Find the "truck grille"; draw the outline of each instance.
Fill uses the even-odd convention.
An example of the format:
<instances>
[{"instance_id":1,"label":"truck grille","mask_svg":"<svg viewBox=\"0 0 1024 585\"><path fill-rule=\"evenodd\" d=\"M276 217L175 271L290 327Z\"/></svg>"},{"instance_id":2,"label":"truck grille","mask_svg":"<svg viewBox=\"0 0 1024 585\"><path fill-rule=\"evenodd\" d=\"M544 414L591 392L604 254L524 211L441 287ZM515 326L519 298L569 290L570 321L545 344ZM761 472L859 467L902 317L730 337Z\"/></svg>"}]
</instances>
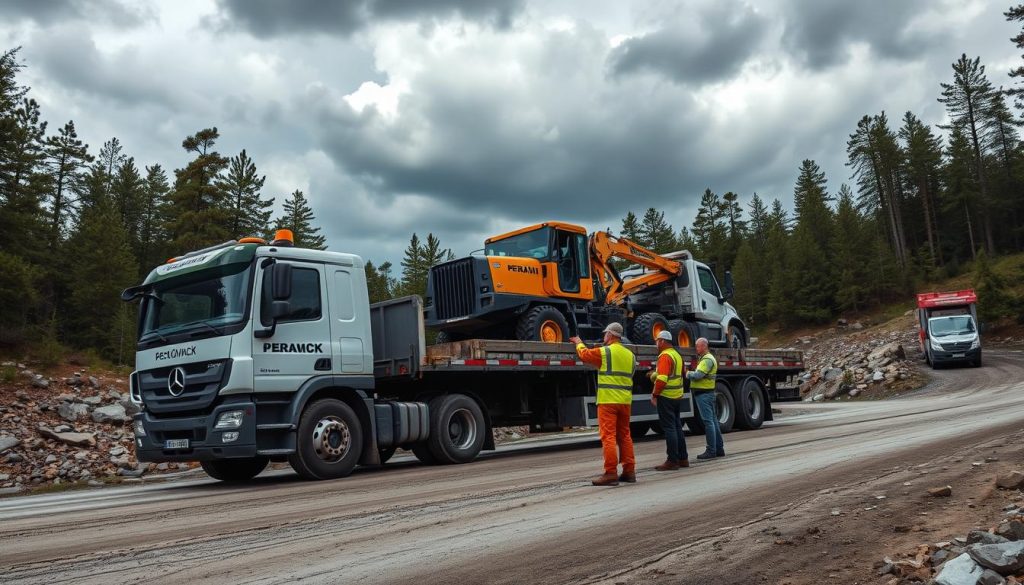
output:
<instances>
[{"instance_id":1,"label":"truck grille","mask_svg":"<svg viewBox=\"0 0 1024 585\"><path fill-rule=\"evenodd\" d=\"M464 316L473 313L476 295L472 258L465 258L431 267L432 296L437 318L441 320Z\"/></svg>"},{"instance_id":2,"label":"truck grille","mask_svg":"<svg viewBox=\"0 0 1024 585\"><path fill-rule=\"evenodd\" d=\"M946 343L941 343L941 345L945 351L956 352L961 352L969 349L971 345L972 341L964 341L960 342Z\"/></svg>"}]
</instances>

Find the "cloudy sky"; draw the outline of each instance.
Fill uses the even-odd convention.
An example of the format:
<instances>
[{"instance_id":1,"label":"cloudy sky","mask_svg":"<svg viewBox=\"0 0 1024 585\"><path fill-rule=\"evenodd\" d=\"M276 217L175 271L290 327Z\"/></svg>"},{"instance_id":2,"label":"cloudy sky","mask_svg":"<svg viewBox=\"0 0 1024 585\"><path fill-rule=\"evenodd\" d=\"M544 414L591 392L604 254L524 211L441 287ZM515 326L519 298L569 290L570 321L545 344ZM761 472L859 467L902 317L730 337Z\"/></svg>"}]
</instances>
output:
<instances>
[{"instance_id":1,"label":"cloudy sky","mask_svg":"<svg viewBox=\"0 0 1024 585\"><path fill-rule=\"evenodd\" d=\"M115 135L140 165L184 166L189 158L179 145L184 137L204 127L218 126L220 153L233 156L245 147L267 179L265 194L282 198L298 187L309 195L331 249L397 262L411 232L434 232L459 255L480 247L485 236L546 219L573 221L595 229L617 227L626 210L663 209L673 226L689 225L703 189L780 199L789 207L799 161L812 157L824 168L833 190L849 178L844 143L861 115L886 110L896 122L909 109L931 124L943 121L938 82L951 79L950 65L962 52L981 58L996 85L1010 83L1005 73L1022 59L1008 39L1020 30L1001 16L1010 3L973 0L636 0L281 0L180 0L145 3L127 0L3 0L0 4L0 48L22 46L23 76L54 130L70 118L93 150Z\"/></svg>"}]
</instances>

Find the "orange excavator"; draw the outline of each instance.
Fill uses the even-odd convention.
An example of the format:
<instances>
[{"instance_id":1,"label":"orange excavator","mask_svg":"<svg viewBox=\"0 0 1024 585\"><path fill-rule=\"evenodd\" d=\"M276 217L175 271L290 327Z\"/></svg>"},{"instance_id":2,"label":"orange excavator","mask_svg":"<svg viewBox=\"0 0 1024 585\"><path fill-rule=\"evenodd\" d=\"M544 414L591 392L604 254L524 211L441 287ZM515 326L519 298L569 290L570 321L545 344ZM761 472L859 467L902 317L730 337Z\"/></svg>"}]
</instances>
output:
<instances>
[{"instance_id":1,"label":"orange excavator","mask_svg":"<svg viewBox=\"0 0 1024 585\"><path fill-rule=\"evenodd\" d=\"M727 301L732 295L732 276L726 271L724 291L719 285L710 267L694 260L688 251L660 255L630 240L600 230L589 235L582 226L561 222L544 222L486 239L482 253L432 266L426 294L426 325L438 332L438 342L476 338L563 342L572 334L595 340L608 322L621 322L631 342L649 344L660 331L670 330L679 346L692 347L697 337L706 337L712 345L744 347L749 339L747 329L733 307ZM612 260L627 261L631 266L620 272Z\"/></svg>"}]
</instances>

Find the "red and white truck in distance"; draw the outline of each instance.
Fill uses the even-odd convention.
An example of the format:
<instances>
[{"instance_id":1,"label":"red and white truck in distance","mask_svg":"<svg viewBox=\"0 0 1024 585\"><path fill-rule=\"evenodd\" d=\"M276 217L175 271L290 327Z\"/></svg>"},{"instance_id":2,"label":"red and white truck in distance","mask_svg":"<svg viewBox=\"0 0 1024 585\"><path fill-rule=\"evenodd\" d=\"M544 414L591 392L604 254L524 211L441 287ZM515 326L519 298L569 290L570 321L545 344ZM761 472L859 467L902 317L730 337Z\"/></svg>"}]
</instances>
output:
<instances>
[{"instance_id":1,"label":"red and white truck in distance","mask_svg":"<svg viewBox=\"0 0 1024 585\"><path fill-rule=\"evenodd\" d=\"M917 295L917 313L919 328L919 342L926 361L933 369L947 363L964 362L979 368L982 364L982 353L976 307L977 297L972 289L958 291L921 293Z\"/></svg>"},{"instance_id":2,"label":"red and white truck in distance","mask_svg":"<svg viewBox=\"0 0 1024 585\"><path fill-rule=\"evenodd\" d=\"M577 360L572 344L478 339L427 347L422 299L416 296L370 305L362 258L350 254L293 247L287 233L272 242L246 238L186 254L154 269L142 284L124 291L123 300L141 299L135 372L131 375L131 396L143 409L134 419L136 452L140 462L199 461L210 476L223 480L247 480L262 471L269 461L287 461L301 476L312 479L344 478L358 465L381 465L400 447L409 448L423 463L464 463L474 460L482 449L494 449L492 427L526 425L537 430L596 425L594 369ZM803 368L801 352L720 348L717 391L722 430L757 428L772 418L771 401L800 398L794 381ZM649 402L651 387L646 375L658 357L655 346L632 346L638 360L632 418L634 433L644 434L656 428L657 414ZM683 416L694 431L704 430L689 407ZM692 350L682 350L692 360Z\"/></svg>"}]
</instances>

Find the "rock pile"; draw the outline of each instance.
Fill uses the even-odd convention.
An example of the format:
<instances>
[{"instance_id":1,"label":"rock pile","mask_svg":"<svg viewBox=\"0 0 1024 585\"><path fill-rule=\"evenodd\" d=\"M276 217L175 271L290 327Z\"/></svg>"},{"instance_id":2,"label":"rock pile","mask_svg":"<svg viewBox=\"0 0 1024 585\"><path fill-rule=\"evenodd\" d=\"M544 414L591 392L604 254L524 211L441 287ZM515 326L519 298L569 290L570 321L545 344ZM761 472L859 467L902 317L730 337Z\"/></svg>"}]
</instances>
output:
<instances>
[{"instance_id":1,"label":"rock pile","mask_svg":"<svg viewBox=\"0 0 1024 585\"><path fill-rule=\"evenodd\" d=\"M903 555L896 560L888 557L876 564L879 576L892 575L886 585L922 582L933 583L940 585L996 585L1024 583L1024 501L1019 491L1015 491L1016 500L1003 508L1005 519L986 530L974 530L967 534L948 541L919 545L913 553ZM996 487L1006 490L1018 490L1024 486L1024 472L1014 471L997 478Z\"/></svg>"},{"instance_id":2,"label":"rock pile","mask_svg":"<svg viewBox=\"0 0 1024 585\"><path fill-rule=\"evenodd\" d=\"M127 398L127 380L114 378L110 379L76 372L66 377L51 378L38 374L22 364L3 362L0 368L17 373L13 382L0 384L0 494L19 492L30 488L76 482L86 482L95 485L120 477L139 477L146 473L188 469L190 465L140 464L135 460L130 420L139 408Z\"/></svg>"},{"instance_id":3,"label":"rock pile","mask_svg":"<svg viewBox=\"0 0 1024 585\"><path fill-rule=\"evenodd\" d=\"M919 377L915 361L920 359L915 328L902 322L896 329L885 331L844 326L838 331L834 328L818 338L801 337L797 339L796 347L804 352L804 361L807 369L801 378L801 396L812 401L831 400L847 396L854 397L877 389L911 384Z\"/></svg>"}]
</instances>

